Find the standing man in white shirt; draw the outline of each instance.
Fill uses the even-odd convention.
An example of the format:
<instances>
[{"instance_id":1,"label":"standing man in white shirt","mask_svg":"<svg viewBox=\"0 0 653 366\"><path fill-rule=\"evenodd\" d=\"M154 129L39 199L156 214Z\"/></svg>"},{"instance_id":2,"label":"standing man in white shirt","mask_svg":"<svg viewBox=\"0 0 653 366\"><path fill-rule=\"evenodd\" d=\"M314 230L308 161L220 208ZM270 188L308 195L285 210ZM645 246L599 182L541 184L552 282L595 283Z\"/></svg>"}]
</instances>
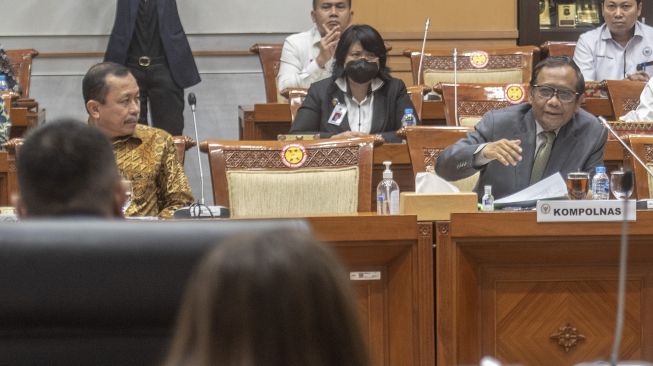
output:
<instances>
[{"instance_id":1,"label":"standing man in white shirt","mask_svg":"<svg viewBox=\"0 0 653 366\"><path fill-rule=\"evenodd\" d=\"M637 70L637 64L653 61L653 28L637 20L641 13L642 7L641 0L604 0L602 9L605 22L602 26L581 35L575 49L574 60L581 70L586 80L618 80L625 79L645 81L649 80L649 74L644 70Z\"/></svg>"},{"instance_id":2,"label":"standing man in white shirt","mask_svg":"<svg viewBox=\"0 0 653 366\"><path fill-rule=\"evenodd\" d=\"M299 87L308 88L312 83L331 76L334 53L342 32L350 25L353 14L351 7L351 0L313 0L313 9L310 14L314 23L313 27L307 31L291 35L286 40L283 47L277 79L277 86L279 91L291 87Z\"/></svg>"}]
</instances>

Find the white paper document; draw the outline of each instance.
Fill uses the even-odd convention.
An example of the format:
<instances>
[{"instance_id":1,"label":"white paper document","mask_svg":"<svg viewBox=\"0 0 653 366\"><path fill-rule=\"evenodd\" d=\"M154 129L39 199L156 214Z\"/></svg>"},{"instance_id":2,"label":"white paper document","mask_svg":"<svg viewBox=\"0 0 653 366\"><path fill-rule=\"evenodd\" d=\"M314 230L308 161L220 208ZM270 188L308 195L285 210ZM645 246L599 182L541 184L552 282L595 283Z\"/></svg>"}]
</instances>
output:
<instances>
[{"instance_id":1,"label":"white paper document","mask_svg":"<svg viewBox=\"0 0 653 366\"><path fill-rule=\"evenodd\" d=\"M531 201L533 206L537 200L561 198L567 196L567 189L566 184L560 173L556 173L516 193L501 199L495 200L495 205L508 206L512 204L523 204Z\"/></svg>"}]
</instances>

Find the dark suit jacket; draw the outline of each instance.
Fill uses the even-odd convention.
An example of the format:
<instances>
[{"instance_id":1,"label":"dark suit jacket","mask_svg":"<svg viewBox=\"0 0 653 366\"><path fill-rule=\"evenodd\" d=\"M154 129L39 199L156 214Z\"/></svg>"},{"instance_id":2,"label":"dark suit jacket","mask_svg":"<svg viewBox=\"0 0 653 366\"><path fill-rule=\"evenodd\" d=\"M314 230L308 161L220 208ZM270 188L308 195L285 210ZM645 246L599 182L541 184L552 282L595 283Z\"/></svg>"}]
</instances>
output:
<instances>
[{"instance_id":1,"label":"dark suit jacket","mask_svg":"<svg viewBox=\"0 0 653 366\"><path fill-rule=\"evenodd\" d=\"M339 126L327 123L335 106L333 102L334 98L344 105L345 101L344 92L338 88L331 77L312 84L304 101L298 112L290 130L291 134L310 134L319 133L323 137L327 137L350 130L347 113ZM370 134L381 134L387 142L401 142L401 138L396 135L396 131L401 127L401 121L405 108L415 109L407 93L406 88L402 80L392 78L384 82L383 86L374 92L373 119Z\"/></svg>"},{"instance_id":2,"label":"dark suit jacket","mask_svg":"<svg viewBox=\"0 0 653 366\"><path fill-rule=\"evenodd\" d=\"M173 79L179 87L186 88L199 83L201 79L187 39L180 20L175 0L158 0L157 6L159 30L167 62ZM121 64L126 64L128 50L133 37L138 10L140 0L117 0L116 17L105 55L105 61L111 61Z\"/></svg>"},{"instance_id":3,"label":"dark suit jacket","mask_svg":"<svg viewBox=\"0 0 653 366\"><path fill-rule=\"evenodd\" d=\"M469 133L467 137L448 147L438 158L436 164L436 173L446 179L452 181L470 176L480 169L480 177L475 190L481 198L484 185L491 185L493 194L497 199L517 192L529 186L531 172L534 160L536 141L536 126L530 104L522 104L488 112L476 126L474 131ZM598 166L602 166L607 133L596 117L581 109L558 132L543 177L543 179L559 171L565 179L568 172L579 170L589 172ZM496 141L503 138L521 140L522 160L515 166L505 166L495 160L477 169L472 166L474 152L480 144Z\"/></svg>"}]
</instances>

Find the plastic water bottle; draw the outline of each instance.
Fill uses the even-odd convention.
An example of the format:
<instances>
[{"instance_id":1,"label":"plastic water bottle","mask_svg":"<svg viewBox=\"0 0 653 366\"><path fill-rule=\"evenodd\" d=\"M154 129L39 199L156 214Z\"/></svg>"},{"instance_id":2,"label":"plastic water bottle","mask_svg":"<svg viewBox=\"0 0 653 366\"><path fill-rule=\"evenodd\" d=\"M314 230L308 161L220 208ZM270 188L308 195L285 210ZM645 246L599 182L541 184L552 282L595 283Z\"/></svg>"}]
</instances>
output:
<instances>
[{"instance_id":1,"label":"plastic water bottle","mask_svg":"<svg viewBox=\"0 0 653 366\"><path fill-rule=\"evenodd\" d=\"M0 73L0 93L5 92L9 92L10 90L7 81L6 76L4 73Z\"/></svg>"},{"instance_id":2,"label":"plastic water bottle","mask_svg":"<svg viewBox=\"0 0 653 366\"><path fill-rule=\"evenodd\" d=\"M383 173L383 178L377 187L377 214L382 215L395 215L399 213L399 194L400 192L398 184L393 180L393 173L390 169L391 161L384 161L383 163L386 168Z\"/></svg>"},{"instance_id":3,"label":"plastic water bottle","mask_svg":"<svg viewBox=\"0 0 653 366\"><path fill-rule=\"evenodd\" d=\"M494 198L492 194L492 189L491 185L485 185L484 188L484 195L483 195L481 204L482 206L482 211L494 211Z\"/></svg>"},{"instance_id":4,"label":"plastic water bottle","mask_svg":"<svg viewBox=\"0 0 653 366\"><path fill-rule=\"evenodd\" d=\"M592 180L592 184L593 200L608 200L609 198L610 187L609 186L609 178L606 173L606 167L596 167L596 173Z\"/></svg>"},{"instance_id":5,"label":"plastic water bottle","mask_svg":"<svg viewBox=\"0 0 653 366\"><path fill-rule=\"evenodd\" d=\"M404 112L404 114L401 120L402 124L402 126L413 126L416 124L416 120L413 109L411 108L406 108Z\"/></svg>"}]
</instances>

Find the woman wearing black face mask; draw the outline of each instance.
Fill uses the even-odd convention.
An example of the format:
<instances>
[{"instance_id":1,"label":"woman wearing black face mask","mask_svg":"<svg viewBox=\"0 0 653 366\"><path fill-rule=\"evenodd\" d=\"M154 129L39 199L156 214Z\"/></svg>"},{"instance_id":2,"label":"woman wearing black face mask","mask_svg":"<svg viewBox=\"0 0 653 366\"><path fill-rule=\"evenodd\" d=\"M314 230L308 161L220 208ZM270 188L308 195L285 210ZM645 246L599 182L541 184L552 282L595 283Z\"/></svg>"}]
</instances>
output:
<instances>
[{"instance_id":1,"label":"woman wearing black face mask","mask_svg":"<svg viewBox=\"0 0 653 366\"><path fill-rule=\"evenodd\" d=\"M387 53L383 39L375 29L367 25L353 25L343 32L335 52L335 63L332 77L312 84L291 128L290 133L299 134L319 133L323 137L336 137L340 138L376 134L381 135L386 142L400 142L401 138L396 135L396 131L401 127L401 119L406 108L414 108L407 93L403 81L391 77L386 66Z\"/></svg>"}]
</instances>

